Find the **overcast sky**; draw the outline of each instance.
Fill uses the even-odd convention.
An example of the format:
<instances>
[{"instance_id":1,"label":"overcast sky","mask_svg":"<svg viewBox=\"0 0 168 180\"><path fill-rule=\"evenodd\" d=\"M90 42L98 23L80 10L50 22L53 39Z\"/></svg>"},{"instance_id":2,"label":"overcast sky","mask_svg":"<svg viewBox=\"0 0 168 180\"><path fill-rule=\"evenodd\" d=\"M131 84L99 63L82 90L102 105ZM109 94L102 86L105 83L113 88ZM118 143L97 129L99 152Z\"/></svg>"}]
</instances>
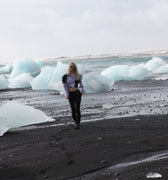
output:
<instances>
[{"instance_id":1,"label":"overcast sky","mask_svg":"<svg viewBox=\"0 0 168 180\"><path fill-rule=\"evenodd\" d=\"M91 54L100 54L124 52L158 49L168 49L168 0L0 0L0 61L24 58L47 58L63 56L75 56Z\"/></svg>"}]
</instances>

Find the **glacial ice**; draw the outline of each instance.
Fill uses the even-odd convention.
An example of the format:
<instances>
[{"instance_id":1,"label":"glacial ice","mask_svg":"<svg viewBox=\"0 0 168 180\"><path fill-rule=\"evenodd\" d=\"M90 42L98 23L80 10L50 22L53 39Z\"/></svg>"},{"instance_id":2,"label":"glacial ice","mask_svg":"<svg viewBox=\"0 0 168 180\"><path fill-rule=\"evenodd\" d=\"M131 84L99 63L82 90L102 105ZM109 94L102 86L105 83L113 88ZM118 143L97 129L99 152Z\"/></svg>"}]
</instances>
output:
<instances>
[{"instance_id":1,"label":"glacial ice","mask_svg":"<svg viewBox=\"0 0 168 180\"><path fill-rule=\"evenodd\" d=\"M38 60L26 59L21 60L17 60L12 64L1 64L0 74L7 74L4 76L0 76L0 89L5 89L9 87L12 88L21 88L32 87L33 90L38 90L49 89L58 90L62 95L63 90L61 81L62 77L66 72L69 64L58 61L56 66L54 61L54 63L49 65L45 65L42 61ZM162 58L154 57L145 63L140 63L135 65L134 61L132 59L132 65L124 64L120 64L120 65L116 62L114 66L109 67L101 72L96 73L91 64L89 68L88 68L85 63L78 63L78 68L79 72L83 75L83 84L87 93L102 92L109 91L114 83L114 82L122 80L126 81L137 80L142 80L146 77L161 74L168 74L168 65ZM96 65L101 69L100 65ZM9 76L8 80L5 78ZM9 80L9 86L7 85Z\"/></svg>"},{"instance_id":2,"label":"glacial ice","mask_svg":"<svg viewBox=\"0 0 168 180\"><path fill-rule=\"evenodd\" d=\"M0 73L3 74L10 74L11 73L13 68L12 64L9 63L4 66L0 68Z\"/></svg>"},{"instance_id":3,"label":"glacial ice","mask_svg":"<svg viewBox=\"0 0 168 180\"><path fill-rule=\"evenodd\" d=\"M62 86L62 81L57 81L59 82L50 82L48 88L49 89L59 91L60 94L63 94L64 93L63 84Z\"/></svg>"},{"instance_id":4,"label":"glacial ice","mask_svg":"<svg viewBox=\"0 0 168 180\"><path fill-rule=\"evenodd\" d=\"M5 75L0 74L0 89L7 89L8 87L8 80L3 76Z\"/></svg>"},{"instance_id":5,"label":"glacial ice","mask_svg":"<svg viewBox=\"0 0 168 180\"><path fill-rule=\"evenodd\" d=\"M101 72L101 75L105 76L113 80L113 81L126 80L130 81L131 80L142 80L146 77L151 74L156 74L167 73L168 71L168 65L163 59L155 57L154 57L145 64L140 64L132 66L128 65L118 65L112 66L108 68Z\"/></svg>"},{"instance_id":6,"label":"glacial ice","mask_svg":"<svg viewBox=\"0 0 168 180\"><path fill-rule=\"evenodd\" d=\"M35 124L45 122L54 121L53 119L49 117L43 112L30 106L25 105L17 102L8 102L0 107L0 125L1 123L0 130L0 135L2 136L5 132L9 130L9 129L16 128L29 125L31 124Z\"/></svg>"},{"instance_id":7,"label":"glacial ice","mask_svg":"<svg viewBox=\"0 0 168 180\"><path fill-rule=\"evenodd\" d=\"M19 75L14 78L9 78L9 87L12 88L26 88L31 87L30 81L31 82L33 78L30 74L22 74L20 75Z\"/></svg>"},{"instance_id":8,"label":"glacial ice","mask_svg":"<svg viewBox=\"0 0 168 180\"><path fill-rule=\"evenodd\" d=\"M10 78L14 78L19 75L22 74L28 73L29 74L33 77L36 77L39 73L40 75L41 69L41 68L34 60L30 59L24 59L22 60L16 60L13 65L13 69L10 75Z\"/></svg>"},{"instance_id":9,"label":"glacial ice","mask_svg":"<svg viewBox=\"0 0 168 180\"><path fill-rule=\"evenodd\" d=\"M159 74L168 73L168 64L164 65L163 65L159 67L155 70L152 72L155 74Z\"/></svg>"},{"instance_id":10,"label":"glacial ice","mask_svg":"<svg viewBox=\"0 0 168 180\"><path fill-rule=\"evenodd\" d=\"M53 75L53 77L52 77L50 82L57 82L62 80L62 76L66 73L68 66L59 61L58 63L57 61L57 66L55 68Z\"/></svg>"},{"instance_id":11,"label":"glacial ice","mask_svg":"<svg viewBox=\"0 0 168 180\"><path fill-rule=\"evenodd\" d=\"M40 67L44 67L44 63L43 62L39 60L35 60L36 64L40 65L38 66Z\"/></svg>"},{"instance_id":12,"label":"glacial ice","mask_svg":"<svg viewBox=\"0 0 168 180\"><path fill-rule=\"evenodd\" d=\"M31 83L32 87L33 90L44 89L53 89L57 90L61 89L62 91L62 88L60 88L60 83L57 83L62 81L62 77L64 73L65 74L67 69L67 65L66 65L61 62L57 62L57 66L53 67L49 66L47 66L43 68L42 69L40 75L39 75L33 79ZM58 88L57 86L58 84Z\"/></svg>"},{"instance_id":13,"label":"glacial ice","mask_svg":"<svg viewBox=\"0 0 168 180\"><path fill-rule=\"evenodd\" d=\"M56 67L46 66L41 69L41 73L31 81L31 85L33 90L48 89L49 84L51 80L53 77L54 72L55 68Z\"/></svg>"},{"instance_id":14,"label":"glacial ice","mask_svg":"<svg viewBox=\"0 0 168 180\"><path fill-rule=\"evenodd\" d=\"M108 68L101 72L101 75L105 76L113 80L113 81L126 80L141 80L148 75L148 70L146 69L144 64L139 64L141 65L132 66L124 65L120 65L112 66Z\"/></svg>"},{"instance_id":15,"label":"glacial ice","mask_svg":"<svg viewBox=\"0 0 168 180\"><path fill-rule=\"evenodd\" d=\"M0 118L0 125L1 123L0 130L0 136L4 136L3 135L7 130L8 132L9 127L8 126L8 122L5 118L1 117Z\"/></svg>"},{"instance_id":16,"label":"glacial ice","mask_svg":"<svg viewBox=\"0 0 168 180\"><path fill-rule=\"evenodd\" d=\"M153 172L149 173L145 176L149 179L154 178L162 178L162 175L159 173L151 173Z\"/></svg>"},{"instance_id":17,"label":"glacial ice","mask_svg":"<svg viewBox=\"0 0 168 180\"><path fill-rule=\"evenodd\" d=\"M112 86L114 83L115 82L110 79L101 75L92 73L88 73L90 74L85 74L83 77L83 84L87 93L92 93L105 92L111 90Z\"/></svg>"},{"instance_id":18,"label":"glacial ice","mask_svg":"<svg viewBox=\"0 0 168 180\"><path fill-rule=\"evenodd\" d=\"M149 71L153 71L160 67L161 66L165 65L166 64L164 60L160 58L156 57L154 57L146 63L146 67L148 70Z\"/></svg>"}]
</instances>

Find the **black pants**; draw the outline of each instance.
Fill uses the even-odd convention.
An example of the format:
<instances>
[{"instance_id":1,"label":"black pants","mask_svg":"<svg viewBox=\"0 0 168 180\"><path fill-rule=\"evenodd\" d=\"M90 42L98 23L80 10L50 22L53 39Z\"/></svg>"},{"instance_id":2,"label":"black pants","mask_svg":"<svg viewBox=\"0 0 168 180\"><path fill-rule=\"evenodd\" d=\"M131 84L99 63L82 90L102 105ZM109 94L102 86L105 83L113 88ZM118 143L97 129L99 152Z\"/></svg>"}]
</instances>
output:
<instances>
[{"instance_id":1,"label":"black pants","mask_svg":"<svg viewBox=\"0 0 168 180\"><path fill-rule=\"evenodd\" d=\"M74 92L69 92L69 102L71 107L72 113L72 117L76 124L78 125L80 124L81 116L80 108L81 100L81 94L79 90L78 90Z\"/></svg>"}]
</instances>

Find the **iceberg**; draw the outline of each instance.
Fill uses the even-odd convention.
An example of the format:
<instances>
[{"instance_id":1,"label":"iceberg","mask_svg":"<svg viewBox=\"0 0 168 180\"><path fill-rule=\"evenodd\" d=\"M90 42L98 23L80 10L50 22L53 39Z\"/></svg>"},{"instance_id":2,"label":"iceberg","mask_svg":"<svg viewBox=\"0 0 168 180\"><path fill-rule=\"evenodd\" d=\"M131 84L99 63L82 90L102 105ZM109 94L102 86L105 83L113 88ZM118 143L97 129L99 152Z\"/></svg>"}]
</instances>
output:
<instances>
[{"instance_id":1,"label":"iceberg","mask_svg":"<svg viewBox=\"0 0 168 180\"><path fill-rule=\"evenodd\" d=\"M146 68L147 66L148 71L154 71L155 70L161 66L162 66L166 64L164 60L160 58L156 57L154 57L146 63Z\"/></svg>"},{"instance_id":2,"label":"iceberg","mask_svg":"<svg viewBox=\"0 0 168 180\"><path fill-rule=\"evenodd\" d=\"M5 118L1 117L0 118L0 125L1 123L0 130L0 136L4 136L3 135L7 130L8 132L9 127L8 126L8 122Z\"/></svg>"},{"instance_id":3,"label":"iceberg","mask_svg":"<svg viewBox=\"0 0 168 180\"><path fill-rule=\"evenodd\" d=\"M57 82L62 80L62 76L66 73L67 69L67 65L66 65L59 61L58 63L57 61L57 66L56 66L54 71L53 76L50 82Z\"/></svg>"},{"instance_id":4,"label":"iceberg","mask_svg":"<svg viewBox=\"0 0 168 180\"><path fill-rule=\"evenodd\" d=\"M166 73L167 75L168 71L168 64L161 66L152 72L155 74L165 74Z\"/></svg>"},{"instance_id":5,"label":"iceberg","mask_svg":"<svg viewBox=\"0 0 168 180\"><path fill-rule=\"evenodd\" d=\"M39 60L35 60L35 61L39 66L40 67L44 67L44 63L43 62Z\"/></svg>"},{"instance_id":6,"label":"iceberg","mask_svg":"<svg viewBox=\"0 0 168 180\"><path fill-rule=\"evenodd\" d=\"M150 179L148 178L162 178L162 175L159 173L155 173L157 172L153 173L151 172L147 174L146 177L146 178Z\"/></svg>"},{"instance_id":7,"label":"iceberg","mask_svg":"<svg viewBox=\"0 0 168 180\"><path fill-rule=\"evenodd\" d=\"M110 79L101 75L92 73L88 73L90 74L85 74L83 77L83 84L85 89L87 93L91 93L106 92L110 90L111 90L112 86L114 83L115 82Z\"/></svg>"},{"instance_id":8,"label":"iceberg","mask_svg":"<svg viewBox=\"0 0 168 180\"><path fill-rule=\"evenodd\" d=\"M55 68L56 67L46 66L43 68L42 67L41 73L31 81L31 85L33 90L37 90L48 89L49 84L51 80L53 77L54 72Z\"/></svg>"},{"instance_id":9,"label":"iceberg","mask_svg":"<svg viewBox=\"0 0 168 180\"><path fill-rule=\"evenodd\" d=\"M130 80L141 80L145 78L147 75L148 77L148 71L145 65L146 64L141 64L134 66L122 65L118 65L112 66L108 68L101 72L101 75L105 76L109 78L114 81L125 80L129 81Z\"/></svg>"},{"instance_id":10,"label":"iceberg","mask_svg":"<svg viewBox=\"0 0 168 180\"><path fill-rule=\"evenodd\" d=\"M0 89L7 89L8 87L8 80L3 76L5 75L0 75Z\"/></svg>"},{"instance_id":11,"label":"iceberg","mask_svg":"<svg viewBox=\"0 0 168 180\"><path fill-rule=\"evenodd\" d=\"M41 69L41 73L36 77L32 80L31 85L33 90L48 89L61 90L62 92L62 89L60 85L60 83L62 80L62 76L66 73L67 67L67 65L66 65L61 62L57 62L57 66L46 66Z\"/></svg>"},{"instance_id":12,"label":"iceberg","mask_svg":"<svg viewBox=\"0 0 168 180\"><path fill-rule=\"evenodd\" d=\"M24 74L26 73L31 75L32 77L36 77L39 73L40 75L41 69L41 68L34 60L30 59L24 59L22 60L16 60L13 65L13 69L10 75L10 78L14 78L19 75Z\"/></svg>"},{"instance_id":13,"label":"iceberg","mask_svg":"<svg viewBox=\"0 0 168 180\"><path fill-rule=\"evenodd\" d=\"M53 90L59 91L60 94L63 94L64 93L63 84L62 86L62 81L57 81L59 82L50 82L49 87L48 85L48 89Z\"/></svg>"},{"instance_id":14,"label":"iceberg","mask_svg":"<svg viewBox=\"0 0 168 180\"><path fill-rule=\"evenodd\" d=\"M12 88L26 88L31 87L30 81L31 82L33 78L31 75L27 74L22 74L18 76L17 76L14 78L9 78L9 86L7 87Z\"/></svg>"},{"instance_id":15,"label":"iceberg","mask_svg":"<svg viewBox=\"0 0 168 180\"><path fill-rule=\"evenodd\" d=\"M137 80L141 80L148 76L148 71L146 67L145 68L145 64L138 64L140 65L130 67L129 69L129 73L128 76L130 79Z\"/></svg>"},{"instance_id":16,"label":"iceberg","mask_svg":"<svg viewBox=\"0 0 168 180\"><path fill-rule=\"evenodd\" d=\"M113 81L126 80L131 79L129 78L128 77L128 72L129 66L125 65L114 65L116 66L112 66L108 68L101 72L101 76L102 75L109 78L113 80Z\"/></svg>"},{"instance_id":17,"label":"iceberg","mask_svg":"<svg viewBox=\"0 0 168 180\"><path fill-rule=\"evenodd\" d=\"M43 112L33 107L29 106L16 102L8 102L0 107L0 125L1 123L0 130L0 136L1 136L10 129L25 126L32 124L36 124L38 123L54 121L55 120L49 117Z\"/></svg>"},{"instance_id":18,"label":"iceberg","mask_svg":"<svg viewBox=\"0 0 168 180\"><path fill-rule=\"evenodd\" d=\"M4 66L0 68L0 73L5 74L10 74L11 73L13 68L12 64L8 63L10 64L7 64Z\"/></svg>"}]
</instances>

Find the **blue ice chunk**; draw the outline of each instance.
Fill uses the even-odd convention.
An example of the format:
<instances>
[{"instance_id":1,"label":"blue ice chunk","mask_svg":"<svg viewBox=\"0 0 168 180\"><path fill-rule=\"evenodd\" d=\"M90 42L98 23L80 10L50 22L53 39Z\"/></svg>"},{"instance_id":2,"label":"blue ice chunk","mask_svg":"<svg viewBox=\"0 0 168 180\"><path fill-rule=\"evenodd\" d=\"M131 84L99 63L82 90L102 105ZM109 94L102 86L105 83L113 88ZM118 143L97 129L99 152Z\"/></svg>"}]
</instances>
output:
<instances>
[{"instance_id":1,"label":"blue ice chunk","mask_svg":"<svg viewBox=\"0 0 168 180\"><path fill-rule=\"evenodd\" d=\"M5 76L1 74L0 77L0 89L7 89L8 87L8 80L4 77Z\"/></svg>"},{"instance_id":2,"label":"blue ice chunk","mask_svg":"<svg viewBox=\"0 0 168 180\"><path fill-rule=\"evenodd\" d=\"M30 81L31 82L33 78L30 74L22 74L20 75L19 75L14 78L10 78L9 81L9 87L12 88L26 88L31 87Z\"/></svg>"},{"instance_id":3,"label":"blue ice chunk","mask_svg":"<svg viewBox=\"0 0 168 180\"><path fill-rule=\"evenodd\" d=\"M8 63L10 64L7 64L4 66L0 68L0 73L3 74L10 74L11 73L13 68L12 64Z\"/></svg>"},{"instance_id":4,"label":"blue ice chunk","mask_svg":"<svg viewBox=\"0 0 168 180\"><path fill-rule=\"evenodd\" d=\"M44 63L43 62L39 60L35 60L35 61L39 66L40 67L44 67Z\"/></svg>"},{"instance_id":5,"label":"blue ice chunk","mask_svg":"<svg viewBox=\"0 0 168 180\"><path fill-rule=\"evenodd\" d=\"M31 81L31 85L33 90L38 90L47 89L51 80L53 77L54 72L55 68L56 67L46 66L45 67L41 69L41 73Z\"/></svg>"},{"instance_id":6,"label":"blue ice chunk","mask_svg":"<svg viewBox=\"0 0 168 180\"><path fill-rule=\"evenodd\" d=\"M83 83L86 93L95 93L106 92L110 90L111 90L112 86L114 83L115 82L110 79L104 76L98 74L92 73L88 73L83 76Z\"/></svg>"},{"instance_id":7,"label":"blue ice chunk","mask_svg":"<svg viewBox=\"0 0 168 180\"><path fill-rule=\"evenodd\" d=\"M122 65L118 65L112 66L108 68L101 72L101 75L105 76L109 78L114 81L127 80L127 81L132 80L141 80L148 76L148 71L145 64L141 64L134 66Z\"/></svg>"},{"instance_id":8,"label":"blue ice chunk","mask_svg":"<svg viewBox=\"0 0 168 180\"><path fill-rule=\"evenodd\" d=\"M30 59L25 59L21 60L16 60L13 65L13 69L10 75L10 78L14 78L19 75L21 74L28 73L33 77L36 77L39 73L40 75L41 69L41 68L34 60Z\"/></svg>"},{"instance_id":9,"label":"blue ice chunk","mask_svg":"<svg viewBox=\"0 0 168 180\"><path fill-rule=\"evenodd\" d=\"M0 130L0 136L2 136L8 129L17 128L22 126L26 126L31 124L35 124L39 123L46 122L54 121L55 120L49 117L43 112L39 110L34 108L35 107L25 105L14 101L13 101L5 104L0 107L0 125L1 123Z\"/></svg>"},{"instance_id":10,"label":"blue ice chunk","mask_svg":"<svg viewBox=\"0 0 168 180\"><path fill-rule=\"evenodd\" d=\"M36 77L32 80L31 85L33 90L46 89L52 89L59 90L61 91L62 89L59 82L63 79L62 78L63 74L65 74L67 69L67 65L66 65L61 62L57 62L57 66L46 66L41 69L41 73ZM58 84L58 89L57 87Z\"/></svg>"}]
</instances>

